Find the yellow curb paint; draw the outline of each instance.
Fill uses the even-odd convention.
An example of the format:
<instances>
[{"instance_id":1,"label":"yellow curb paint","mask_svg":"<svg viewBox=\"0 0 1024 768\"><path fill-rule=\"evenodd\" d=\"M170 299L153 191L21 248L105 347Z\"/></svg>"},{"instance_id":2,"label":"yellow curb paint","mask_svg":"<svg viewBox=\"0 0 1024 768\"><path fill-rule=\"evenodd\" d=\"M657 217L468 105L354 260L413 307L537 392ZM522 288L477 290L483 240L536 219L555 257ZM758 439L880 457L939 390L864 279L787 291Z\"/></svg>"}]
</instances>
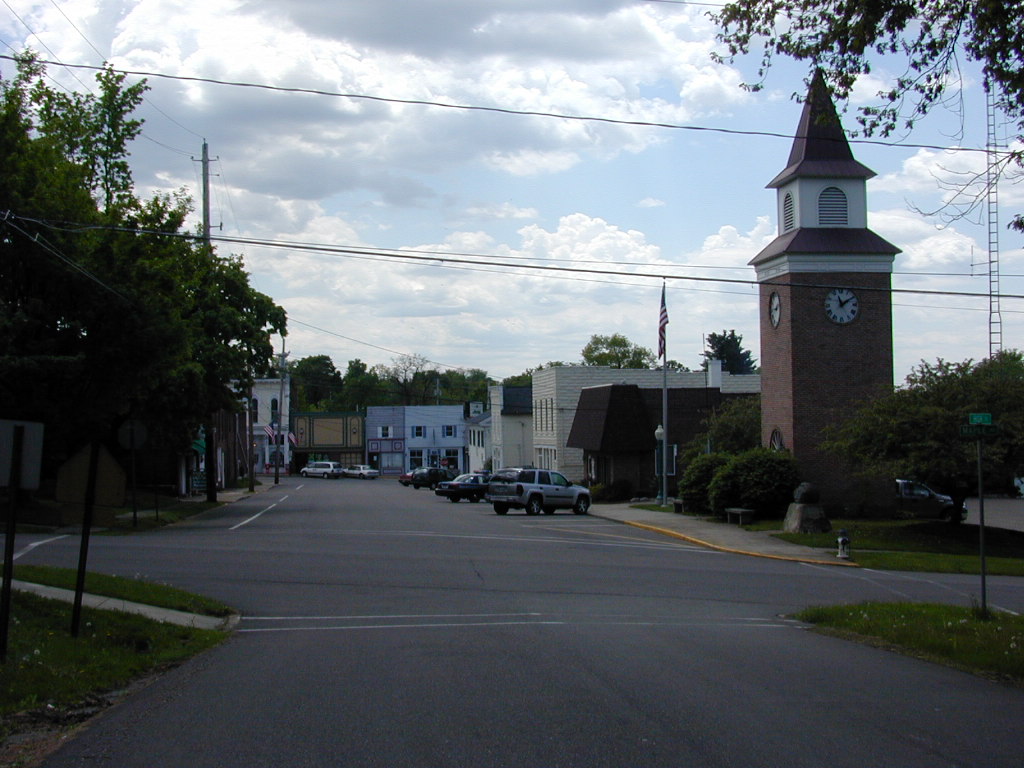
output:
<instances>
[{"instance_id":1,"label":"yellow curb paint","mask_svg":"<svg viewBox=\"0 0 1024 768\"><path fill-rule=\"evenodd\" d=\"M793 562L799 562L822 565L833 565L847 567L860 567L858 563L838 559L834 561L754 552L736 549L713 544L675 531L633 521L622 521L627 525L655 532L722 552Z\"/></svg>"}]
</instances>

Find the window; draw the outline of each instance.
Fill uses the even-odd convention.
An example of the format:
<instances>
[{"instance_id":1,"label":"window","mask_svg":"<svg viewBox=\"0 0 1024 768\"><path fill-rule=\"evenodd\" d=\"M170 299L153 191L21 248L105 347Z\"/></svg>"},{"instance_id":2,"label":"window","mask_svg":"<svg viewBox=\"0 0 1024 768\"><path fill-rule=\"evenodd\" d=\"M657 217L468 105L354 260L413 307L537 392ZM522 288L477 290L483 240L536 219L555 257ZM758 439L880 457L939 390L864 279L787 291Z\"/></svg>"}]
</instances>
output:
<instances>
[{"instance_id":1,"label":"window","mask_svg":"<svg viewBox=\"0 0 1024 768\"><path fill-rule=\"evenodd\" d=\"M837 187L828 187L821 192L818 201L818 214L819 226L826 227L848 226L848 212L847 201L845 193Z\"/></svg>"},{"instance_id":2,"label":"window","mask_svg":"<svg viewBox=\"0 0 1024 768\"><path fill-rule=\"evenodd\" d=\"M391 426L379 426L378 429L378 437L383 438L391 438Z\"/></svg>"},{"instance_id":3,"label":"window","mask_svg":"<svg viewBox=\"0 0 1024 768\"><path fill-rule=\"evenodd\" d=\"M271 423L275 424L279 423L279 407L277 398L271 398Z\"/></svg>"},{"instance_id":4,"label":"window","mask_svg":"<svg viewBox=\"0 0 1024 768\"><path fill-rule=\"evenodd\" d=\"M792 193L787 192L783 200L783 231L787 232L795 228L795 212L794 201Z\"/></svg>"},{"instance_id":5,"label":"window","mask_svg":"<svg viewBox=\"0 0 1024 768\"><path fill-rule=\"evenodd\" d=\"M250 400L250 411L258 421L259 400L255 397Z\"/></svg>"},{"instance_id":6,"label":"window","mask_svg":"<svg viewBox=\"0 0 1024 768\"><path fill-rule=\"evenodd\" d=\"M414 438L423 438L425 435L425 426L412 426L411 436Z\"/></svg>"},{"instance_id":7,"label":"window","mask_svg":"<svg viewBox=\"0 0 1024 768\"><path fill-rule=\"evenodd\" d=\"M443 436L447 438L454 437L456 436L456 429L455 425L443 425Z\"/></svg>"}]
</instances>

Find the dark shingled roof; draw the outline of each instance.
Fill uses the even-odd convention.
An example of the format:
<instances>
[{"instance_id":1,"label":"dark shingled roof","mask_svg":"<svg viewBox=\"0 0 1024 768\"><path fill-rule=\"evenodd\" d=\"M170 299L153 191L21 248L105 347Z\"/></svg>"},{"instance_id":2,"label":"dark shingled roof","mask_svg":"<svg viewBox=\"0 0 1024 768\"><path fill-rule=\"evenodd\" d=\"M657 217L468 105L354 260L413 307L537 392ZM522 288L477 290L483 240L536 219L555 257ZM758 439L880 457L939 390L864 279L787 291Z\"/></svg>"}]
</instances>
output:
<instances>
[{"instance_id":1,"label":"dark shingled roof","mask_svg":"<svg viewBox=\"0 0 1024 768\"><path fill-rule=\"evenodd\" d=\"M639 388L635 385L605 385L582 389L567 445L587 450L605 452L609 451L622 452L653 450L655 442L653 435L654 425L649 424L649 417Z\"/></svg>"},{"instance_id":2,"label":"dark shingled roof","mask_svg":"<svg viewBox=\"0 0 1024 768\"><path fill-rule=\"evenodd\" d=\"M855 160L824 79L821 70L816 70L810 86L786 168L768 184L766 188L778 188L796 177L857 178L867 179L876 175L872 170Z\"/></svg>"},{"instance_id":3,"label":"dark shingled roof","mask_svg":"<svg viewBox=\"0 0 1024 768\"><path fill-rule=\"evenodd\" d=\"M856 228L800 228L779 236L754 257L748 264L755 266L782 254L827 254L831 257L839 254L862 255L894 255L901 252L899 248L868 229Z\"/></svg>"}]
</instances>

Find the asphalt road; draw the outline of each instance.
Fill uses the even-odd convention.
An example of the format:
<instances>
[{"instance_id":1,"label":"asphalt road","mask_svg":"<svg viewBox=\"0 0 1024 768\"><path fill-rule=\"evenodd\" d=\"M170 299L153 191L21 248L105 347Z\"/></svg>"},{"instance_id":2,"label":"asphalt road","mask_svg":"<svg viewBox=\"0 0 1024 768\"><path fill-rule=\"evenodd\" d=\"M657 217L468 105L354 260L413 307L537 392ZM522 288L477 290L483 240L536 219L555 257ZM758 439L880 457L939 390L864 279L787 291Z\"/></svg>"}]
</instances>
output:
<instances>
[{"instance_id":1,"label":"asphalt road","mask_svg":"<svg viewBox=\"0 0 1024 768\"><path fill-rule=\"evenodd\" d=\"M122 767L393 766L483 767L724 766L1019 767L1023 749L1024 691L893 653L816 635L786 616L806 605L874 599L938 600L966 604L978 589L977 577L896 574L782 562L713 552L595 517L495 515L486 504L455 503L387 481L286 479L280 486L168 529L135 536L93 536L89 569L165 582L223 600L239 609L243 619L230 641L169 673L107 712L47 760L46 767L110 765ZM75 565L79 539L22 536L18 539L19 562ZM989 604L1024 612L1024 582L989 577Z\"/></svg>"}]
</instances>

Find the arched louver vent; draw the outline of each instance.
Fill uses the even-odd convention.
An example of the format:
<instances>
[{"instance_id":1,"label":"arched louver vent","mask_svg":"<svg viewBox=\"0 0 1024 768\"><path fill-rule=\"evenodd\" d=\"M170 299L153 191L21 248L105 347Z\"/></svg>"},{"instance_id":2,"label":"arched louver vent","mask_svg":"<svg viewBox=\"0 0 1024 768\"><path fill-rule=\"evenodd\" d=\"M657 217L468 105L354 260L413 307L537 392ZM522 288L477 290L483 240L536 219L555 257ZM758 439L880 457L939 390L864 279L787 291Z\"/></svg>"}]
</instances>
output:
<instances>
[{"instance_id":1,"label":"arched louver vent","mask_svg":"<svg viewBox=\"0 0 1024 768\"><path fill-rule=\"evenodd\" d=\"M829 187L821 192L818 202L818 218L819 226L826 227L848 226L848 209L846 195L842 190L836 187Z\"/></svg>"},{"instance_id":2,"label":"arched louver vent","mask_svg":"<svg viewBox=\"0 0 1024 768\"><path fill-rule=\"evenodd\" d=\"M795 223L794 199L792 193L786 193L783 202L783 232L787 232L794 229Z\"/></svg>"}]
</instances>

